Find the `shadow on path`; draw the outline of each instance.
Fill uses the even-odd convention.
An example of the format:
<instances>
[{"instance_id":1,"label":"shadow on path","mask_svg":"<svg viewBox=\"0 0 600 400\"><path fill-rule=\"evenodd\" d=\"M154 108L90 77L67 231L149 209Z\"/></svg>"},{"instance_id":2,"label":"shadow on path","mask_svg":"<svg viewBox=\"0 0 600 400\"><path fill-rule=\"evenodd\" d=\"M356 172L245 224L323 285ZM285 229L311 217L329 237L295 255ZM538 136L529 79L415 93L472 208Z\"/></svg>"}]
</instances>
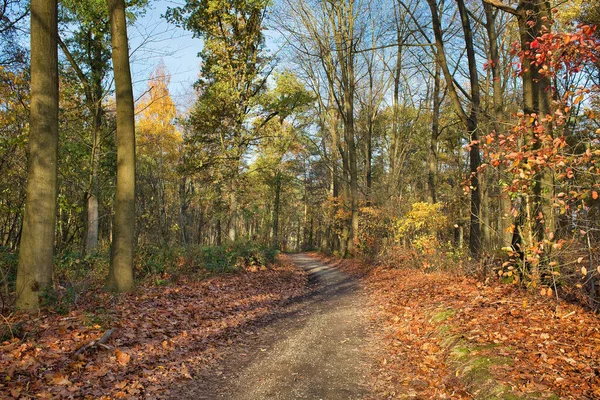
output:
<instances>
[{"instance_id":1,"label":"shadow on path","mask_svg":"<svg viewBox=\"0 0 600 400\"><path fill-rule=\"evenodd\" d=\"M258 328L255 338L250 348L240 349L248 355L241 359L234 354L224 360L223 373L219 376L209 376L202 382L198 381L187 390L174 390L172 398L256 400L268 399L279 400L305 399L344 400L362 399L367 395L368 365L368 325L366 298L361 292L356 281L341 271L305 254L292 255L293 262L309 273L310 291L305 295L290 302L282 311Z\"/></svg>"}]
</instances>

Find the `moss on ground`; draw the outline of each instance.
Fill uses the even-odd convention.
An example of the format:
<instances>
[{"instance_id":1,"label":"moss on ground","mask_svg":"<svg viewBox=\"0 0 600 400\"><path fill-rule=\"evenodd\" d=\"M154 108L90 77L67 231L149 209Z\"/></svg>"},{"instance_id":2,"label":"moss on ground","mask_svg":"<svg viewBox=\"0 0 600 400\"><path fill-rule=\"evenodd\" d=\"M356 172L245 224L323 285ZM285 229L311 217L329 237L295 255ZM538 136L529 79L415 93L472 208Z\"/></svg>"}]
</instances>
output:
<instances>
[{"instance_id":1,"label":"moss on ground","mask_svg":"<svg viewBox=\"0 0 600 400\"><path fill-rule=\"evenodd\" d=\"M492 367L499 365L512 365L512 360L507 357L490 355L490 350L499 347L495 344L481 345L468 342L463 336L452 333L456 331L448 321L457 312L449 307L437 310L431 314L430 322L438 325L436 329L436 334L442 346L447 352L448 364L452 366L455 377L475 399L488 400L518 400L526 399L513 393L511 386L497 382L491 372ZM553 394L547 393L540 397L553 399L557 397ZM529 395L527 398L536 398Z\"/></svg>"},{"instance_id":2,"label":"moss on ground","mask_svg":"<svg viewBox=\"0 0 600 400\"><path fill-rule=\"evenodd\" d=\"M449 308L448 309L442 310L436 312L431 316L430 321L433 323L437 323L445 321L452 317L455 313L454 309Z\"/></svg>"}]
</instances>

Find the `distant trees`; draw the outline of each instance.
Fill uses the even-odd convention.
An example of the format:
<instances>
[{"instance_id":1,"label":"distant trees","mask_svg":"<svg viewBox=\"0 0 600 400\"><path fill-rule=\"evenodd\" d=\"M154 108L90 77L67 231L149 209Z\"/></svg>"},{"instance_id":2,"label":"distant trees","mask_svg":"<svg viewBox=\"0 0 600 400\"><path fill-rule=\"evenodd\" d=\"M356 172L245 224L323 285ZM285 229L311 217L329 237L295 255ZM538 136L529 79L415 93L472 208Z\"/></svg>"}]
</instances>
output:
<instances>
[{"instance_id":1,"label":"distant trees","mask_svg":"<svg viewBox=\"0 0 600 400\"><path fill-rule=\"evenodd\" d=\"M137 163L136 170L136 206L140 233L138 239L139 245L144 246L153 244L163 246L179 242L180 232L187 224L180 220L180 186L184 179L181 173L183 138L182 133L175 123L178 116L178 112L169 91L170 74L161 63L151 75L148 84L148 91L137 105L136 144Z\"/></svg>"},{"instance_id":2,"label":"distant trees","mask_svg":"<svg viewBox=\"0 0 600 400\"><path fill-rule=\"evenodd\" d=\"M248 126L248 120L255 109L256 99L264 89L269 74L268 61L264 48L264 21L269 1L228 1L203 0L199 1L186 1L185 5L169 9L167 16L171 21L189 30L204 40L204 47L200 53L203 60L200 78L196 85L198 97L190 116L191 134L187 141L187 147L197 149L189 153L188 162L195 163L198 169L211 169L214 182L219 181L220 198L226 198L227 220L218 222L228 225L228 238L232 241L238 239L239 221L239 182L243 159L249 147L254 146L260 133Z\"/></svg>"}]
</instances>

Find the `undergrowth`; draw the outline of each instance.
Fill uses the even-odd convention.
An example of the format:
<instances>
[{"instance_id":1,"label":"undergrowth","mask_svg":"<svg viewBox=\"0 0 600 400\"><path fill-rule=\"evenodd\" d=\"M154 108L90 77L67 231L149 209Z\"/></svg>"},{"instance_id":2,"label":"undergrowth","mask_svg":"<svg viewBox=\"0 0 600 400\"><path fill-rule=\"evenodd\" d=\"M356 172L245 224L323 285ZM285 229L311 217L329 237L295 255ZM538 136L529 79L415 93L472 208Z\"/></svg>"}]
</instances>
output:
<instances>
[{"instance_id":1,"label":"undergrowth","mask_svg":"<svg viewBox=\"0 0 600 400\"><path fill-rule=\"evenodd\" d=\"M239 241L221 246L148 246L137 248L134 260L135 278L142 285L154 285L159 286L175 283L182 278L196 280L217 274L234 273L248 269L253 270L266 267L274 262L278 251L261 244L249 241ZM60 314L65 314L78 304L81 295L91 290L102 288L109 270L109 251L105 250L89 255L84 255L79 252L67 251L56 255L54 264L53 285L41 294L41 303L42 307L51 309ZM9 315L14 308L18 255L7 248L0 248L0 311L2 315Z\"/></svg>"}]
</instances>

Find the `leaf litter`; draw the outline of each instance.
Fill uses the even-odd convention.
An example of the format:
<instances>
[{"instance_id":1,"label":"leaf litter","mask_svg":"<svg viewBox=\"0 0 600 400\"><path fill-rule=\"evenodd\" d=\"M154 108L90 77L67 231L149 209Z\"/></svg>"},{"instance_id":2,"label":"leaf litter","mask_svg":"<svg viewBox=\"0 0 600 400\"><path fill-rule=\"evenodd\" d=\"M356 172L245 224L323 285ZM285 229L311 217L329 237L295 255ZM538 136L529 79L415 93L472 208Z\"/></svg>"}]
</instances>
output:
<instances>
[{"instance_id":1,"label":"leaf litter","mask_svg":"<svg viewBox=\"0 0 600 400\"><path fill-rule=\"evenodd\" d=\"M496 283L487 285L475 279L443 272L427 273L418 270L375 266L356 260L344 260L338 264L341 269L361 278L365 283L373 308L379 311L372 318L381 337L382 349L374 375L376 398L466 399L473 398L487 399L552 398L579 399L600 397L600 317L582 307L562 300L557 305L556 300L515 286Z\"/></svg>"},{"instance_id":2,"label":"leaf litter","mask_svg":"<svg viewBox=\"0 0 600 400\"><path fill-rule=\"evenodd\" d=\"M272 314L287 301L304 293L307 279L304 273L291 265L282 257L282 262L269 268L254 269L235 274L212 277L200 281L186 280L167 286L139 286L134 293L119 296L97 290L86 294L78 307L65 316L48 310L29 316L22 314L12 315L6 322L15 323L22 322L22 335L0 343L0 397L5 398L160 398L168 396L169 388L178 383L210 372L227 353L251 340L260 321ZM116 328L106 347L92 348L76 356L77 349L100 338L110 328Z\"/></svg>"}]
</instances>

